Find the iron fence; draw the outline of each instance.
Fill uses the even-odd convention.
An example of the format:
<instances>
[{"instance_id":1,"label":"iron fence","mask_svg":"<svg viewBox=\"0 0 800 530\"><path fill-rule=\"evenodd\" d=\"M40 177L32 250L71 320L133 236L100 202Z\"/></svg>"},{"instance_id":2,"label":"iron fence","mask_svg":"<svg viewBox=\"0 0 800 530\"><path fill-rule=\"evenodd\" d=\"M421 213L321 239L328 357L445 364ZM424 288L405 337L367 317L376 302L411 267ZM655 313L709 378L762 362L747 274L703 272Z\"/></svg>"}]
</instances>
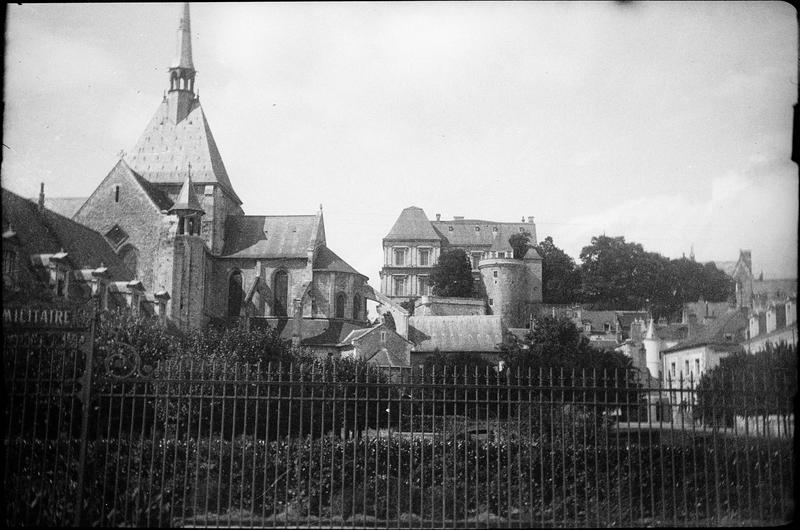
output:
<instances>
[{"instance_id":1,"label":"iron fence","mask_svg":"<svg viewBox=\"0 0 800 530\"><path fill-rule=\"evenodd\" d=\"M78 378L92 361L69 347L49 348L42 342L4 342L6 396L4 454L5 524L10 525L64 525L78 517L80 524L110 526L407 527L481 527L762 524L791 521L793 514L793 403L795 386L784 373L742 375L723 390L688 380L657 382L632 371L609 373L557 370L455 371L383 370L348 362L322 361L302 365L206 363L179 359L146 367L133 349L95 360L91 381ZM79 379L90 386L76 388Z\"/></svg>"}]
</instances>

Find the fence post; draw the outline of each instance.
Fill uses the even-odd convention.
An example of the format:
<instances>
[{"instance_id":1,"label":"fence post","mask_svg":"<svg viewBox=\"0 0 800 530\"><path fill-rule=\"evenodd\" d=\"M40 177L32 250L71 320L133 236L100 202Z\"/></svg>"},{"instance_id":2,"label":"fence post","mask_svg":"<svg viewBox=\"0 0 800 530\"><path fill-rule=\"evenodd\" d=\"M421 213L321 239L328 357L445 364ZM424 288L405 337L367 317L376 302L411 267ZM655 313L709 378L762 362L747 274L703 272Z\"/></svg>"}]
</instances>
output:
<instances>
[{"instance_id":1,"label":"fence post","mask_svg":"<svg viewBox=\"0 0 800 530\"><path fill-rule=\"evenodd\" d=\"M82 511L84 491L84 481L86 461L91 394L95 329L97 313L94 300L90 300L90 330L88 340L85 344L85 366L84 373L81 379L81 389L80 398L82 402L81 425L81 431L79 453L78 482L76 496L76 505L74 519L74 527L82 527Z\"/></svg>"}]
</instances>

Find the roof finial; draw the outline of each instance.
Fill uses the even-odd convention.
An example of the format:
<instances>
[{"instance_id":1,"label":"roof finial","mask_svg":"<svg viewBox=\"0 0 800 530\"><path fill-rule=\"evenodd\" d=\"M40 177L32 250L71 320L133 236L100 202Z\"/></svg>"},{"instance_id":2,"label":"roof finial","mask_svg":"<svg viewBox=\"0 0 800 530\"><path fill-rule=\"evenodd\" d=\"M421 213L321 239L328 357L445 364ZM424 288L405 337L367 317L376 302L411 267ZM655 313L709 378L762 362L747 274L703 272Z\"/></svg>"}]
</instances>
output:
<instances>
[{"instance_id":1,"label":"roof finial","mask_svg":"<svg viewBox=\"0 0 800 530\"><path fill-rule=\"evenodd\" d=\"M319 206L319 211L322 212L323 210L323 206L321 202Z\"/></svg>"}]
</instances>

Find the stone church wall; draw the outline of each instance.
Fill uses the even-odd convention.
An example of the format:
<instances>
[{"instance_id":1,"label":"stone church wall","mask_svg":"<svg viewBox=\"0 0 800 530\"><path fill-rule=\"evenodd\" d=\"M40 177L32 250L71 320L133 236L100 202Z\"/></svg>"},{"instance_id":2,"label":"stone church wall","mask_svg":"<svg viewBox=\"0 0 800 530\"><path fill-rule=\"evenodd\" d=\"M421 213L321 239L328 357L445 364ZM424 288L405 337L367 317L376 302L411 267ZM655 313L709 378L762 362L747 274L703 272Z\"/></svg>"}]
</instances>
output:
<instances>
[{"instance_id":1,"label":"stone church wall","mask_svg":"<svg viewBox=\"0 0 800 530\"><path fill-rule=\"evenodd\" d=\"M167 216L161 213L137 183L117 166L100 185L76 214L73 219L105 235L114 225L119 225L129 236L114 248L118 252L130 243L138 250L138 259L137 276L142 282L146 291L156 292L163 288L156 279L154 272L154 257L162 240L166 238L169 230L174 230L174 224L178 219L174 216ZM117 201L117 185L119 192Z\"/></svg>"}]
</instances>

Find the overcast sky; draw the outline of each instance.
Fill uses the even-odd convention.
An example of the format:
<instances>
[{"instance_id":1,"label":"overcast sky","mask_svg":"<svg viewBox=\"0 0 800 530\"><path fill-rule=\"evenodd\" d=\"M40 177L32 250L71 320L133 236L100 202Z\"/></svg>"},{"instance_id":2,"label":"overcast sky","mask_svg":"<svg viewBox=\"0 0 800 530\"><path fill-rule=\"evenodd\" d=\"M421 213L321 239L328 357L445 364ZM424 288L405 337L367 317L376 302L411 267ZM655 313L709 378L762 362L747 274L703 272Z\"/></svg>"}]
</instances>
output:
<instances>
[{"instance_id":1,"label":"overcast sky","mask_svg":"<svg viewBox=\"0 0 800 530\"><path fill-rule=\"evenodd\" d=\"M792 106L797 100L797 26L795 8L783 2L546 3L542 2L336 3L195 4L191 7L194 61L201 100L232 182L247 214L314 214L323 203L328 246L379 286L383 239L404 207L416 205L428 213L503 221L534 215L539 239L550 236L575 259L595 234L620 235L672 258L688 254L692 243L697 260L737 260L739 249L752 249L754 270L768 277L797 277L798 169L791 159ZM88 196L115 164L119 152L133 147L168 87L166 68L173 59L180 4L122 4L12 5L8 5L2 183L8 190L34 198L42 181L49 196Z\"/></svg>"}]
</instances>

